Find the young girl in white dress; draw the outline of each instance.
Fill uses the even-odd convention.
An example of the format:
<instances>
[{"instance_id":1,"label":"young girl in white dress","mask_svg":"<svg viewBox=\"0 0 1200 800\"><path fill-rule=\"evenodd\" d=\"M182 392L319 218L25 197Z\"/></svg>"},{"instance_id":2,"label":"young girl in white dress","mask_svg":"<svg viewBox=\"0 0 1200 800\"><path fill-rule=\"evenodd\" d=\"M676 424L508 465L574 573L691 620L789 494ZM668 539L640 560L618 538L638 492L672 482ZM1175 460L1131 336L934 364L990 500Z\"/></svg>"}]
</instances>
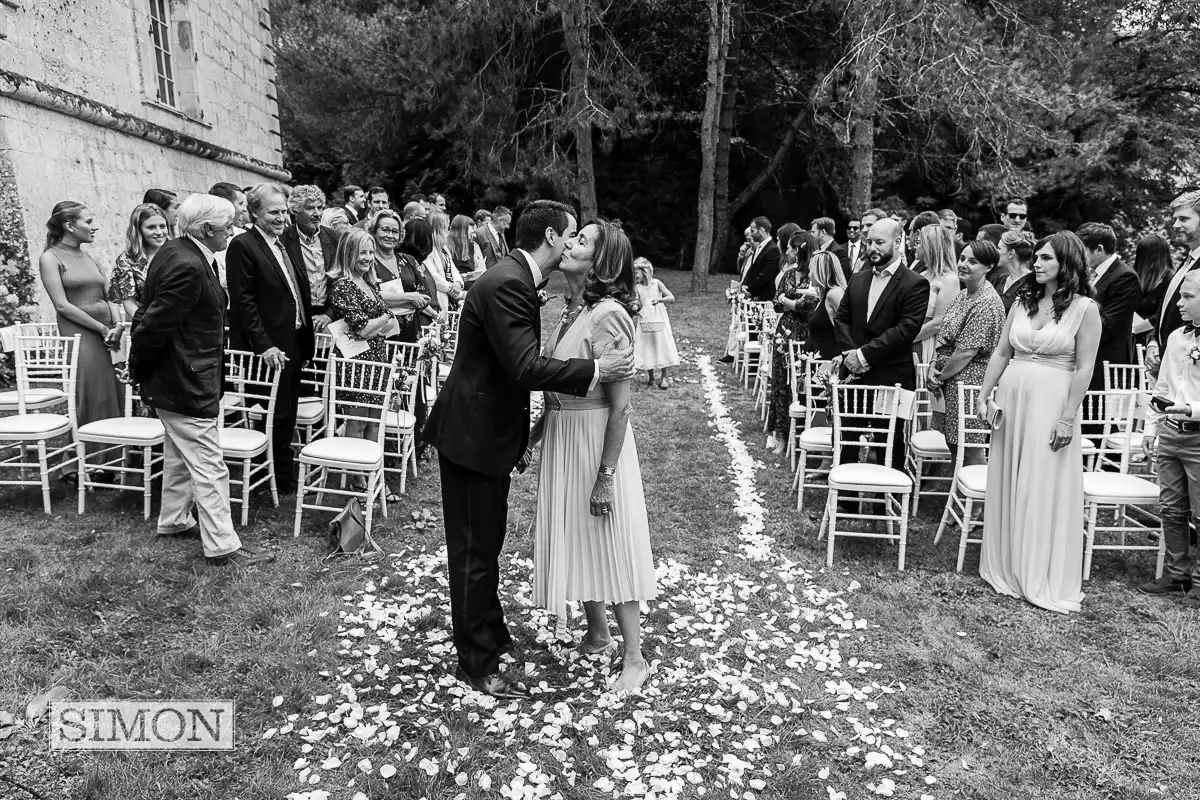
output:
<instances>
[{"instance_id":1,"label":"young girl in white dress","mask_svg":"<svg viewBox=\"0 0 1200 800\"><path fill-rule=\"evenodd\" d=\"M660 370L659 389L669 389L668 369L679 365L680 361L673 335L668 314L664 304L675 300L674 296L662 282L654 278L652 264L647 259L640 257L634 260L637 293L641 308L634 344L636 369L647 371L648 386L654 386L654 370Z\"/></svg>"}]
</instances>

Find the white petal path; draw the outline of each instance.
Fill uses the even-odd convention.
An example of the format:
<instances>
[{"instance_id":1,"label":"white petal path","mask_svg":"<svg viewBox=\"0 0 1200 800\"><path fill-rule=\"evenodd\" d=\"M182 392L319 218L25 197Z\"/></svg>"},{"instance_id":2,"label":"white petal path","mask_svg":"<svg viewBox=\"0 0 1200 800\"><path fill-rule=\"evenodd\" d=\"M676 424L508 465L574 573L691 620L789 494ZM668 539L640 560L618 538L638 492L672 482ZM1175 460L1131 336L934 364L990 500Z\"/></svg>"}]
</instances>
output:
<instances>
[{"instance_id":1,"label":"white petal path","mask_svg":"<svg viewBox=\"0 0 1200 800\"><path fill-rule=\"evenodd\" d=\"M324 675L337 682L336 695L317 695L303 714L291 714L263 736L290 735L304 742L294 766L303 789L289 795L289 800L363 799L398 796L460 800L499 794L504 798L641 797L663 800L712 794L747 800L761 796L815 797L844 800L849 794L932 799L923 749L880 708L899 687L880 683L868 677L883 665L843 656L842 648L869 626L849 609L846 594L818 587L804 567L776 553L764 530L765 507L755 484L756 465L731 418L711 359L702 355L695 359L716 438L728 449L739 519L739 564L714 563L715 569L698 571L667 558L656 566L661 596L647 610L644 644L654 672L643 692L620 699L604 692L613 664L606 659L581 659L553 639L546 613L532 605L531 560L513 557L505 570L504 601L511 625L526 619L545 650L540 663L510 664L536 682L534 702L502 704L465 688L454 679L443 552L397 553L362 590L346 597L340 625L342 667Z\"/></svg>"}]
</instances>

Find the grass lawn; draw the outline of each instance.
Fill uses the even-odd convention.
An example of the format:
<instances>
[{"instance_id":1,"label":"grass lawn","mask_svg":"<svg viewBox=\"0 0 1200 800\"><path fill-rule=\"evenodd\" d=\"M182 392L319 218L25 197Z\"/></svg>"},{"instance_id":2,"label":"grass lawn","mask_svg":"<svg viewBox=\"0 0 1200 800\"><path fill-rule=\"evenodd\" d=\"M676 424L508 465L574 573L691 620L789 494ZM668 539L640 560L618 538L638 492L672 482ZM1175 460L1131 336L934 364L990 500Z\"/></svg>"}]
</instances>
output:
<instances>
[{"instance_id":1,"label":"grass lawn","mask_svg":"<svg viewBox=\"0 0 1200 800\"><path fill-rule=\"evenodd\" d=\"M977 577L978 548L971 548L963 574L955 573L956 542L931 543L940 505L929 501L910 534L907 571L896 573L894 547L871 542L839 542L834 571L826 573L813 518L796 515L787 463L766 453L751 401L722 365L703 373L695 356L720 356L728 315L720 285L706 297L689 293L687 273L659 271L680 301L669 310L686 363L669 392L637 386L634 422L659 566L660 598L648 605L645 652L658 666L646 695L615 702L601 695L608 661L573 659L546 631L546 616L531 606L528 581L536 476L513 480L504 600L518 644L510 668L545 686L536 703L502 707L456 688L448 629L437 462L424 461L399 510L373 531L384 553L373 559L324 560L324 515L306 515L302 538L291 539L292 505L256 504L242 538L250 548L277 548L276 563L247 573L207 567L195 542L160 542L140 513L140 495L93 494L81 518L65 485L55 492L55 515L44 516L35 490L0 489L0 710L21 713L31 698L59 684L80 698L228 698L237 701L237 748L232 754L49 753L44 723L0 741L0 798L282 798L292 793L328 792L329 798L476 798L498 796L610 797L615 792L663 797L826 798L846 797L1085 798L1191 797L1200 780L1196 729L1187 710L1200 692L1198 619L1172 601L1139 596L1132 587L1153 571L1151 556L1097 555L1082 614L1060 617L996 595ZM772 547L764 560L740 555L740 531L755 524L757 509ZM731 481L732 435L760 462L739 491ZM738 430L713 428L711 375ZM545 310L547 336L558 306Z\"/></svg>"}]
</instances>

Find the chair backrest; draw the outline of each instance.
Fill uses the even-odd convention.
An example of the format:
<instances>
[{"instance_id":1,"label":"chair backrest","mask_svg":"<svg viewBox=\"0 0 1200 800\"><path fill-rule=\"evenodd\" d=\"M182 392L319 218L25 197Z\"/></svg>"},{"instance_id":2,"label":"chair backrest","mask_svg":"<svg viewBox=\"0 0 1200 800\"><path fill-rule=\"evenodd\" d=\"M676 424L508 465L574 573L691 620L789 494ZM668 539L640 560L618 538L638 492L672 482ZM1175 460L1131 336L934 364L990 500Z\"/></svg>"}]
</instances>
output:
<instances>
[{"instance_id":1,"label":"chair backrest","mask_svg":"<svg viewBox=\"0 0 1200 800\"><path fill-rule=\"evenodd\" d=\"M1104 385L1107 391L1119 390L1128 391L1146 391L1145 368L1137 364L1115 364L1105 361L1103 365L1105 381Z\"/></svg>"},{"instance_id":2,"label":"chair backrest","mask_svg":"<svg viewBox=\"0 0 1200 800\"><path fill-rule=\"evenodd\" d=\"M422 348L417 344L390 340L386 341L388 359L395 363L396 371L395 379L397 396L393 400L394 406L399 400L398 407L410 411L414 410L416 393L425 370L426 363L422 357Z\"/></svg>"},{"instance_id":3,"label":"chair backrest","mask_svg":"<svg viewBox=\"0 0 1200 800\"><path fill-rule=\"evenodd\" d=\"M28 413L25 405L27 394L40 388L53 388L65 393L68 409L68 415L73 425L76 418L75 388L77 379L81 334L76 334L68 337L38 334L26 335L18 333L16 340L16 382L19 414Z\"/></svg>"},{"instance_id":4,"label":"chair backrest","mask_svg":"<svg viewBox=\"0 0 1200 800\"><path fill-rule=\"evenodd\" d=\"M249 412L249 416L266 415L266 432L269 440L272 434L280 376L279 370L268 365L263 356L249 351L226 349L225 354L225 389L234 392L241 398L242 405L236 410Z\"/></svg>"},{"instance_id":5,"label":"chair backrest","mask_svg":"<svg viewBox=\"0 0 1200 800\"><path fill-rule=\"evenodd\" d=\"M301 372L301 384L317 394L324 401L328 398L328 363L330 352L332 348L332 337L326 332L317 332L314 338L314 353L308 364L304 366Z\"/></svg>"},{"instance_id":6,"label":"chair backrest","mask_svg":"<svg viewBox=\"0 0 1200 800\"><path fill-rule=\"evenodd\" d=\"M900 386L876 386L842 383L835 380L831 384L831 413L833 432L834 464L839 464L843 446L856 446L877 454L877 463L890 467L894 442L894 430L900 403Z\"/></svg>"},{"instance_id":7,"label":"chair backrest","mask_svg":"<svg viewBox=\"0 0 1200 800\"><path fill-rule=\"evenodd\" d=\"M916 372L916 387L912 419L909 424L911 430L917 431L926 430L932 425L933 397L926 384L927 375L930 364L921 364L919 360L914 354L914 364Z\"/></svg>"},{"instance_id":8,"label":"chair backrest","mask_svg":"<svg viewBox=\"0 0 1200 800\"><path fill-rule=\"evenodd\" d=\"M329 369L330 373L329 424L327 430L333 432L340 423L350 421L369 423L379 423L376 440L382 446L387 425L382 424L384 411L389 407L395 388L396 361L380 362L344 358L334 349L330 355ZM353 398L347 397L348 392L358 396Z\"/></svg>"},{"instance_id":9,"label":"chair backrest","mask_svg":"<svg viewBox=\"0 0 1200 800\"><path fill-rule=\"evenodd\" d=\"M1100 435L1089 437L1097 449L1097 466L1108 465L1126 473L1130 462L1132 436L1138 392L1132 390L1086 391L1081 410L1081 421L1100 427Z\"/></svg>"},{"instance_id":10,"label":"chair backrest","mask_svg":"<svg viewBox=\"0 0 1200 800\"><path fill-rule=\"evenodd\" d=\"M804 361L805 355L804 348L805 342L798 340L789 340L788 344L787 361L787 374L792 398L799 399L802 394L807 394L807 388L804 382Z\"/></svg>"},{"instance_id":11,"label":"chair backrest","mask_svg":"<svg viewBox=\"0 0 1200 800\"><path fill-rule=\"evenodd\" d=\"M832 361L820 359L816 357L811 357L803 359L803 381L806 398L806 415L805 424L806 428L812 427L816 414L821 411L828 411L829 397L824 385L817 379L818 375L832 368Z\"/></svg>"},{"instance_id":12,"label":"chair backrest","mask_svg":"<svg viewBox=\"0 0 1200 800\"><path fill-rule=\"evenodd\" d=\"M29 323L19 323L16 325L17 331L17 336L51 337L56 337L60 335L57 323L51 322L33 322Z\"/></svg>"},{"instance_id":13,"label":"chair backrest","mask_svg":"<svg viewBox=\"0 0 1200 800\"><path fill-rule=\"evenodd\" d=\"M968 422L977 416L976 410L982 387L959 383L957 387L958 399L958 413L956 422L958 441L957 454L954 469L955 475L963 467L966 451L971 450L982 450L985 458L990 447L991 430L989 426L977 427L969 426Z\"/></svg>"}]
</instances>

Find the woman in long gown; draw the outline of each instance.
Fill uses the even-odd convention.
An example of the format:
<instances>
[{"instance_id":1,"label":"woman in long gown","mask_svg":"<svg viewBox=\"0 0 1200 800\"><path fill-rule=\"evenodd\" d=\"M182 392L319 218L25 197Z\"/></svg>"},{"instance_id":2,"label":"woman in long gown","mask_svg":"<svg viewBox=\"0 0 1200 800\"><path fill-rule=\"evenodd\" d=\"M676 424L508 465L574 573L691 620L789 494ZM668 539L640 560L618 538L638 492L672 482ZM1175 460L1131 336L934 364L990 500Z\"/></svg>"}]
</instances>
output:
<instances>
[{"instance_id":1,"label":"woman in long gown","mask_svg":"<svg viewBox=\"0 0 1200 800\"><path fill-rule=\"evenodd\" d=\"M80 203L65 201L56 205L46 225L48 231L46 247L39 260L39 270L43 285L55 309L60 336L80 335L76 390L76 412L78 425L121 416L123 411L123 392L115 371L110 351L120 345L122 329L113 306L106 299L107 283L106 276L97 262L82 246L93 241L97 227L92 212ZM64 479L75 480L75 472L64 472Z\"/></svg>"},{"instance_id":2,"label":"woman in long gown","mask_svg":"<svg viewBox=\"0 0 1200 800\"><path fill-rule=\"evenodd\" d=\"M819 294L812 289L811 262L817 244L808 232L798 232L793 234L787 244L786 264L778 281L774 307L780 314L774 334L769 341L773 349L771 361L771 396L769 400L767 425L768 437L766 446L777 455L785 451L791 424L790 404L801 398L792 396L792 387L788 378L791 342L808 340L810 333L810 320L813 312L820 302Z\"/></svg>"},{"instance_id":3,"label":"woman in long gown","mask_svg":"<svg viewBox=\"0 0 1200 800\"><path fill-rule=\"evenodd\" d=\"M542 446L535 541L534 602L563 619L567 601L584 602L588 630L578 649L588 655L614 648L604 606L612 605L624 646L622 672L611 688L616 691L637 689L650 673L641 650L640 602L657 596L646 506L637 452L630 422L630 379L598 385L583 398L546 392L544 413L531 432L531 449L541 438ZM629 346L634 336L633 314L637 313L631 245L623 232L606 222L587 223L563 253L562 268L571 293L568 304L542 352L555 358L597 358L610 348Z\"/></svg>"},{"instance_id":4,"label":"woman in long gown","mask_svg":"<svg viewBox=\"0 0 1200 800\"><path fill-rule=\"evenodd\" d=\"M1080 610L1082 598L1083 496L1079 411L1093 371L1101 327L1098 305L1092 300L1083 245L1073 233L1059 232L1036 242L1033 280L1010 312L998 346L987 368L977 410L986 421L999 409L1003 416L991 439L980 574L999 593L1022 598L1042 608L1063 613ZM987 399L994 387L995 401Z\"/></svg>"}]
</instances>

